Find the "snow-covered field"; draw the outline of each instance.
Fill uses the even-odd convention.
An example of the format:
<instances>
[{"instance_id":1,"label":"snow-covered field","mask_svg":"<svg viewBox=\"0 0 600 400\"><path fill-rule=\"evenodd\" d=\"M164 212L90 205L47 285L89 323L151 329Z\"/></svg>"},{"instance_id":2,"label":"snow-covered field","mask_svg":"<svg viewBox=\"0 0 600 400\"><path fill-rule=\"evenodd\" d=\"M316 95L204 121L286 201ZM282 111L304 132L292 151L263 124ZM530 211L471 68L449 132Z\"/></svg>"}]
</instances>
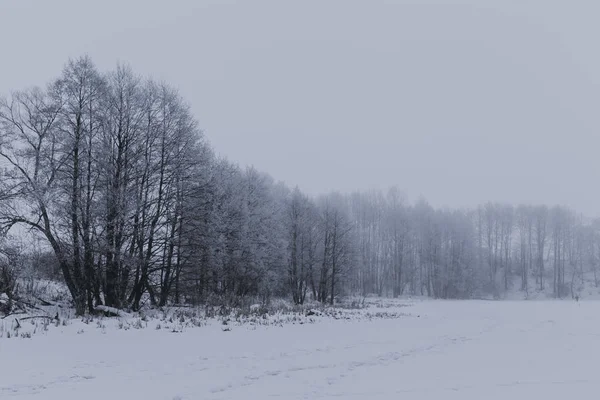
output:
<instances>
[{"instance_id":1,"label":"snow-covered field","mask_svg":"<svg viewBox=\"0 0 600 400\"><path fill-rule=\"evenodd\" d=\"M141 322L110 320L88 322L74 321L66 325L53 326L31 338L0 338L0 399L86 400L155 399L160 400L187 399L430 399L459 400L596 398L600 385L600 301L403 301L409 306L372 309L368 312L396 312L396 318L365 318L366 310L347 319L315 317L315 323L284 323L270 326L212 323L199 327L191 326L175 329L178 321L156 330L157 320L144 321L142 330L134 328Z\"/></svg>"}]
</instances>

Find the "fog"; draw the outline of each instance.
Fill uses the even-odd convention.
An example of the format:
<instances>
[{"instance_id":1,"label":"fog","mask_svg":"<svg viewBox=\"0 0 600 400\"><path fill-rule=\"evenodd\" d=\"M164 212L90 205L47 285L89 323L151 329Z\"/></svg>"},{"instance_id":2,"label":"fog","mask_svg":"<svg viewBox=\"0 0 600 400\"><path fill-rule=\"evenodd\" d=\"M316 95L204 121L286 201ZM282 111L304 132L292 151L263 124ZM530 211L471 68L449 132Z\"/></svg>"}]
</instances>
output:
<instances>
[{"instance_id":1,"label":"fog","mask_svg":"<svg viewBox=\"0 0 600 400\"><path fill-rule=\"evenodd\" d=\"M173 84L191 105L201 127L218 153L243 165L252 165L310 194L398 186L413 200L422 194L435 206L472 206L488 200L521 203L564 204L591 216L600 216L597 167L600 60L597 50L599 4L591 1L425 1L250 1L111 1L97 2L57 1L20 1L0 3L0 33L3 42L0 69L0 94L42 84L57 76L67 59L88 53L101 69L111 68L118 62L127 62L137 71Z\"/></svg>"}]
</instances>

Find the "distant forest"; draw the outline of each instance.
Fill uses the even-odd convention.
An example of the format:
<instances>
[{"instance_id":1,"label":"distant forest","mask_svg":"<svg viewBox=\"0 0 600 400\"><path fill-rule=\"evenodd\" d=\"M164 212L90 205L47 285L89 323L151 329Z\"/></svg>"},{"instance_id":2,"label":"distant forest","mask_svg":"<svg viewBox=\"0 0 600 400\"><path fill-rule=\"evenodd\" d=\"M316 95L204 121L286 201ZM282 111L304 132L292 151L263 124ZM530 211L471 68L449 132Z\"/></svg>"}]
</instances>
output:
<instances>
[{"instance_id":1,"label":"distant forest","mask_svg":"<svg viewBox=\"0 0 600 400\"><path fill-rule=\"evenodd\" d=\"M2 230L0 265L0 292L10 296L18 280L30 276L63 280L79 315L94 310L97 305L136 310L146 305L161 306L173 304L241 304L284 296L299 305L309 300L332 304L344 295L419 295L441 298L501 297L508 290L536 291L544 289L558 297L577 296L587 279L598 286L597 270L600 253L600 225L564 207L554 207L489 203L470 210L435 210L424 199L410 205L395 187L386 192L332 193L313 198L262 173L215 156L190 108L175 89L164 83L142 78L124 65L106 73L98 71L89 56L68 61L59 77L43 88L24 90L0 99L0 219ZM21 241L11 228L17 227L32 240Z\"/></svg>"}]
</instances>

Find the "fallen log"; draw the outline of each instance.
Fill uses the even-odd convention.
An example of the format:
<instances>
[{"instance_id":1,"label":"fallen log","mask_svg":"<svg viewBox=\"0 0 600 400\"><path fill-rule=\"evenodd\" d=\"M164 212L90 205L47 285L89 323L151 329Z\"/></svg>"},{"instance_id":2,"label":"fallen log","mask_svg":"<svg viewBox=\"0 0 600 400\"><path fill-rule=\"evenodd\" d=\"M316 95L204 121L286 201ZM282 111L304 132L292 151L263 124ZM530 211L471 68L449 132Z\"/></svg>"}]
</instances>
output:
<instances>
[{"instance_id":1,"label":"fallen log","mask_svg":"<svg viewBox=\"0 0 600 400\"><path fill-rule=\"evenodd\" d=\"M131 317L131 314L113 307L108 307L103 305L99 305L95 307L95 311L100 311L113 316L123 317L124 318Z\"/></svg>"}]
</instances>

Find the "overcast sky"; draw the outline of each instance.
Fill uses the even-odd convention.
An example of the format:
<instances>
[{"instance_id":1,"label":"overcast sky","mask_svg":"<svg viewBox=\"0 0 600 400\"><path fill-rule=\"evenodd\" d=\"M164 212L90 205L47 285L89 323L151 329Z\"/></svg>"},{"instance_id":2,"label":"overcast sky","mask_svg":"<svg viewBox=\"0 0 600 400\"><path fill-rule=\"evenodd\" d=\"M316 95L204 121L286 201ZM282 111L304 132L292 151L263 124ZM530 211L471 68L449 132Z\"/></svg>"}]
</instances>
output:
<instances>
[{"instance_id":1,"label":"overcast sky","mask_svg":"<svg viewBox=\"0 0 600 400\"><path fill-rule=\"evenodd\" d=\"M5 0L0 2L0 93L45 83L58 75L66 59L88 53L103 71L123 60L137 71L174 84L191 104L200 124L217 152L242 165L252 165L312 194L335 190L385 188L397 184L413 201L422 194L435 206L469 206L488 200L569 205L591 216L600 216L600 51L598 46L600 5L597 1L456 0L338 1L208 1L202 0L174 1L43 1Z\"/></svg>"}]
</instances>

